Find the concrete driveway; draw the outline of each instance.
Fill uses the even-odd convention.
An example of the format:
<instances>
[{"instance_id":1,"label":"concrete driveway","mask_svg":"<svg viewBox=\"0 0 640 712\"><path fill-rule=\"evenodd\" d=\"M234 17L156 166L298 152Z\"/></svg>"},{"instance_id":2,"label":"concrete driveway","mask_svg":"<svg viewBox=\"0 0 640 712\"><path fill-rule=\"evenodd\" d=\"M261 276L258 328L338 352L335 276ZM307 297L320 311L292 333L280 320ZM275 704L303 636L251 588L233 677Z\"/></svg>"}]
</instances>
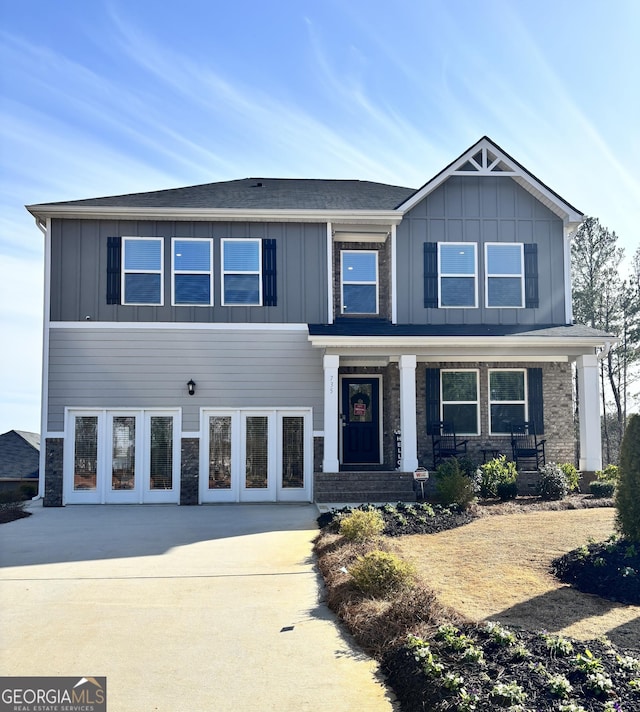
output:
<instances>
[{"instance_id":1,"label":"concrete driveway","mask_svg":"<svg viewBox=\"0 0 640 712\"><path fill-rule=\"evenodd\" d=\"M33 504L31 517L0 526L0 675L106 676L108 708L111 712L259 712L388 711L394 709L387 692L376 678L376 665L353 649L337 627L333 616L320 599L320 588L310 545L315 535L317 510L313 505L228 505L193 507L161 506L76 506L49 510Z\"/></svg>"}]
</instances>

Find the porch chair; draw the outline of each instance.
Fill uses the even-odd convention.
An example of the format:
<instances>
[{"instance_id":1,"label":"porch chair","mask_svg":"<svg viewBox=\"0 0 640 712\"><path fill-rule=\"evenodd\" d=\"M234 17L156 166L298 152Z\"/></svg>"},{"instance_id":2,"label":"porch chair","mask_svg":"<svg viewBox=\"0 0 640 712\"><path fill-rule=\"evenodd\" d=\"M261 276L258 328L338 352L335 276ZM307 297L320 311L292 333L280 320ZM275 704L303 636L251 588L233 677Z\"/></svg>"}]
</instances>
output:
<instances>
[{"instance_id":1,"label":"porch chair","mask_svg":"<svg viewBox=\"0 0 640 712\"><path fill-rule=\"evenodd\" d=\"M468 440L459 440L456 434L454 425L450 422L446 421L435 421L430 424L430 433L432 437L433 457L433 465L434 469L445 459L451 457L456 457L467 453L467 446Z\"/></svg>"},{"instance_id":2,"label":"porch chair","mask_svg":"<svg viewBox=\"0 0 640 712\"><path fill-rule=\"evenodd\" d=\"M545 465L545 447L546 439L538 439L533 422L525 421L511 424L511 441L513 458L517 469L520 469L519 461L526 460L532 463L535 459L535 470Z\"/></svg>"}]
</instances>

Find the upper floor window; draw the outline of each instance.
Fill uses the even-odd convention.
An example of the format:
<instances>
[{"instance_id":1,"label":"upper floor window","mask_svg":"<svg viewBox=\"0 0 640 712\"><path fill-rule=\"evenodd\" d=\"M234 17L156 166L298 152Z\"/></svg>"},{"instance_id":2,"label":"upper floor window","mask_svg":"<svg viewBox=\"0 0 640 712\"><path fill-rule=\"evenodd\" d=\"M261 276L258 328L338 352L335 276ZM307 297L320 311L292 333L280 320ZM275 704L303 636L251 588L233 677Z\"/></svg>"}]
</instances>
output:
<instances>
[{"instance_id":1,"label":"upper floor window","mask_svg":"<svg viewBox=\"0 0 640 712\"><path fill-rule=\"evenodd\" d=\"M508 307L524 307L524 292L523 245L518 243L505 244L487 243L485 247L486 261L486 306L495 308Z\"/></svg>"},{"instance_id":2,"label":"upper floor window","mask_svg":"<svg viewBox=\"0 0 640 712\"><path fill-rule=\"evenodd\" d=\"M213 304L212 239L196 239L172 238L172 266L173 272L172 295L172 304L177 305L201 305L208 306Z\"/></svg>"},{"instance_id":3,"label":"upper floor window","mask_svg":"<svg viewBox=\"0 0 640 712\"><path fill-rule=\"evenodd\" d=\"M258 306L262 305L262 241L258 239L222 239L222 305L254 305Z\"/></svg>"},{"instance_id":4,"label":"upper floor window","mask_svg":"<svg viewBox=\"0 0 640 712\"><path fill-rule=\"evenodd\" d=\"M490 430L491 434L501 434L510 433L512 423L520 423L527 420L526 369L511 369L509 370L489 370L489 398Z\"/></svg>"},{"instance_id":5,"label":"upper floor window","mask_svg":"<svg viewBox=\"0 0 640 712\"><path fill-rule=\"evenodd\" d=\"M378 314L378 251L341 251L341 314Z\"/></svg>"},{"instance_id":6,"label":"upper floor window","mask_svg":"<svg viewBox=\"0 0 640 712\"><path fill-rule=\"evenodd\" d=\"M123 259L122 282L124 297L123 304L140 305L163 305L163 238L124 237L122 241L123 245Z\"/></svg>"},{"instance_id":7,"label":"upper floor window","mask_svg":"<svg viewBox=\"0 0 640 712\"><path fill-rule=\"evenodd\" d=\"M441 419L452 424L456 434L473 435L479 434L479 408L478 385L478 370L446 370L442 369L440 373L441 379Z\"/></svg>"},{"instance_id":8,"label":"upper floor window","mask_svg":"<svg viewBox=\"0 0 640 712\"><path fill-rule=\"evenodd\" d=\"M475 243L438 243L439 307L477 307L477 260Z\"/></svg>"}]
</instances>

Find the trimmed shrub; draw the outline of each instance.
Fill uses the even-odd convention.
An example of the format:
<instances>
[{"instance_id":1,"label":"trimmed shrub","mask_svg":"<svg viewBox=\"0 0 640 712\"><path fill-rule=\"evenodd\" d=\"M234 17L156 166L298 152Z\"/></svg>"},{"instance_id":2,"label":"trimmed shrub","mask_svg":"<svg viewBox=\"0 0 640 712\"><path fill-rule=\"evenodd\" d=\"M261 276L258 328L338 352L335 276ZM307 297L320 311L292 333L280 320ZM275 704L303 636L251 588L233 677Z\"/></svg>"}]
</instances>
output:
<instances>
[{"instance_id":1,"label":"trimmed shrub","mask_svg":"<svg viewBox=\"0 0 640 712\"><path fill-rule=\"evenodd\" d=\"M617 465L609 464L602 470L596 471L596 477L598 481L604 481L617 483L619 476L619 469Z\"/></svg>"},{"instance_id":2,"label":"trimmed shrub","mask_svg":"<svg viewBox=\"0 0 640 712\"><path fill-rule=\"evenodd\" d=\"M507 499L513 499L517 494L517 488L516 484L517 476L517 470L514 462L507 461L505 455L499 456L480 466L479 470L480 476L480 494L482 498L491 498L500 497L503 501Z\"/></svg>"},{"instance_id":3,"label":"trimmed shrub","mask_svg":"<svg viewBox=\"0 0 640 712\"><path fill-rule=\"evenodd\" d=\"M542 499L549 500L560 500L566 497L569 491L569 487L566 476L558 464L554 463L549 463L539 470L538 494Z\"/></svg>"},{"instance_id":4,"label":"trimmed shrub","mask_svg":"<svg viewBox=\"0 0 640 712\"><path fill-rule=\"evenodd\" d=\"M616 492L615 505L617 510L616 525L624 539L633 542L640 542L640 415L634 413L629 419L622 441L619 470L619 477Z\"/></svg>"},{"instance_id":5,"label":"trimmed shrub","mask_svg":"<svg viewBox=\"0 0 640 712\"><path fill-rule=\"evenodd\" d=\"M381 513L376 510L371 511L355 510L340 519L339 531L342 536L351 541L364 541L372 539L381 534L385 527L384 519Z\"/></svg>"},{"instance_id":6,"label":"trimmed shrub","mask_svg":"<svg viewBox=\"0 0 640 712\"><path fill-rule=\"evenodd\" d=\"M364 594L379 598L401 591L411 586L416 581L416 571L414 567L393 554L381 551L374 551L358 558L356 562L349 570L355 584Z\"/></svg>"},{"instance_id":7,"label":"trimmed shrub","mask_svg":"<svg viewBox=\"0 0 640 712\"><path fill-rule=\"evenodd\" d=\"M560 467L566 477L570 493L571 492L578 491L580 483L581 475L575 466L571 463L561 463Z\"/></svg>"},{"instance_id":8,"label":"trimmed shrub","mask_svg":"<svg viewBox=\"0 0 640 712\"><path fill-rule=\"evenodd\" d=\"M29 500L36 496L37 492L37 486L31 483L25 483L20 485L19 489L20 495L23 500Z\"/></svg>"},{"instance_id":9,"label":"trimmed shrub","mask_svg":"<svg viewBox=\"0 0 640 712\"><path fill-rule=\"evenodd\" d=\"M614 481L603 481L595 480L590 483L589 488L591 494L596 498L610 498L614 496L616 486Z\"/></svg>"},{"instance_id":10,"label":"trimmed shrub","mask_svg":"<svg viewBox=\"0 0 640 712\"><path fill-rule=\"evenodd\" d=\"M0 491L0 504L9 504L23 501L23 498L20 493L18 489L13 489L9 490Z\"/></svg>"},{"instance_id":11,"label":"trimmed shrub","mask_svg":"<svg viewBox=\"0 0 640 712\"><path fill-rule=\"evenodd\" d=\"M455 504L466 510L475 499L474 484L471 478L462 471L460 463L457 458L450 458L438 466L436 470L436 477L437 481L436 486L438 497L441 503L446 506Z\"/></svg>"}]
</instances>

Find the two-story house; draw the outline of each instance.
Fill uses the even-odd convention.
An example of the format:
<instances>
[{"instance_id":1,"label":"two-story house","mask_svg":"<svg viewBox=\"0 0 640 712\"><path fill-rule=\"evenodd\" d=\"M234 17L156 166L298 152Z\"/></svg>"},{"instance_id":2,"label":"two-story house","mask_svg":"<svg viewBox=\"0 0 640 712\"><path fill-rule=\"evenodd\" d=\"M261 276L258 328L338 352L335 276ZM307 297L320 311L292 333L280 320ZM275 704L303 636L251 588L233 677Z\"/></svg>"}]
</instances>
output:
<instances>
[{"instance_id":1,"label":"two-story house","mask_svg":"<svg viewBox=\"0 0 640 712\"><path fill-rule=\"evenodd\" d=\"M451 421L473 455L488 447L510 454L510 422L527 420L546 438L547 460L575 460L571 367L577 365L580 394L579 468L589 472L601 467L597 358L610 336L572 323L570 280L570 238L584 216L485 136L418 190L363 181L253 178L137 194L28 206L45 237L45 302L41 472L45 504L98 503L292 501L343 500L348 487L332 498L330 489L368 472L391 482L431 462L430 422ZM368 498L381 499L375 484Z\"/></svg>"}]
</instances>

